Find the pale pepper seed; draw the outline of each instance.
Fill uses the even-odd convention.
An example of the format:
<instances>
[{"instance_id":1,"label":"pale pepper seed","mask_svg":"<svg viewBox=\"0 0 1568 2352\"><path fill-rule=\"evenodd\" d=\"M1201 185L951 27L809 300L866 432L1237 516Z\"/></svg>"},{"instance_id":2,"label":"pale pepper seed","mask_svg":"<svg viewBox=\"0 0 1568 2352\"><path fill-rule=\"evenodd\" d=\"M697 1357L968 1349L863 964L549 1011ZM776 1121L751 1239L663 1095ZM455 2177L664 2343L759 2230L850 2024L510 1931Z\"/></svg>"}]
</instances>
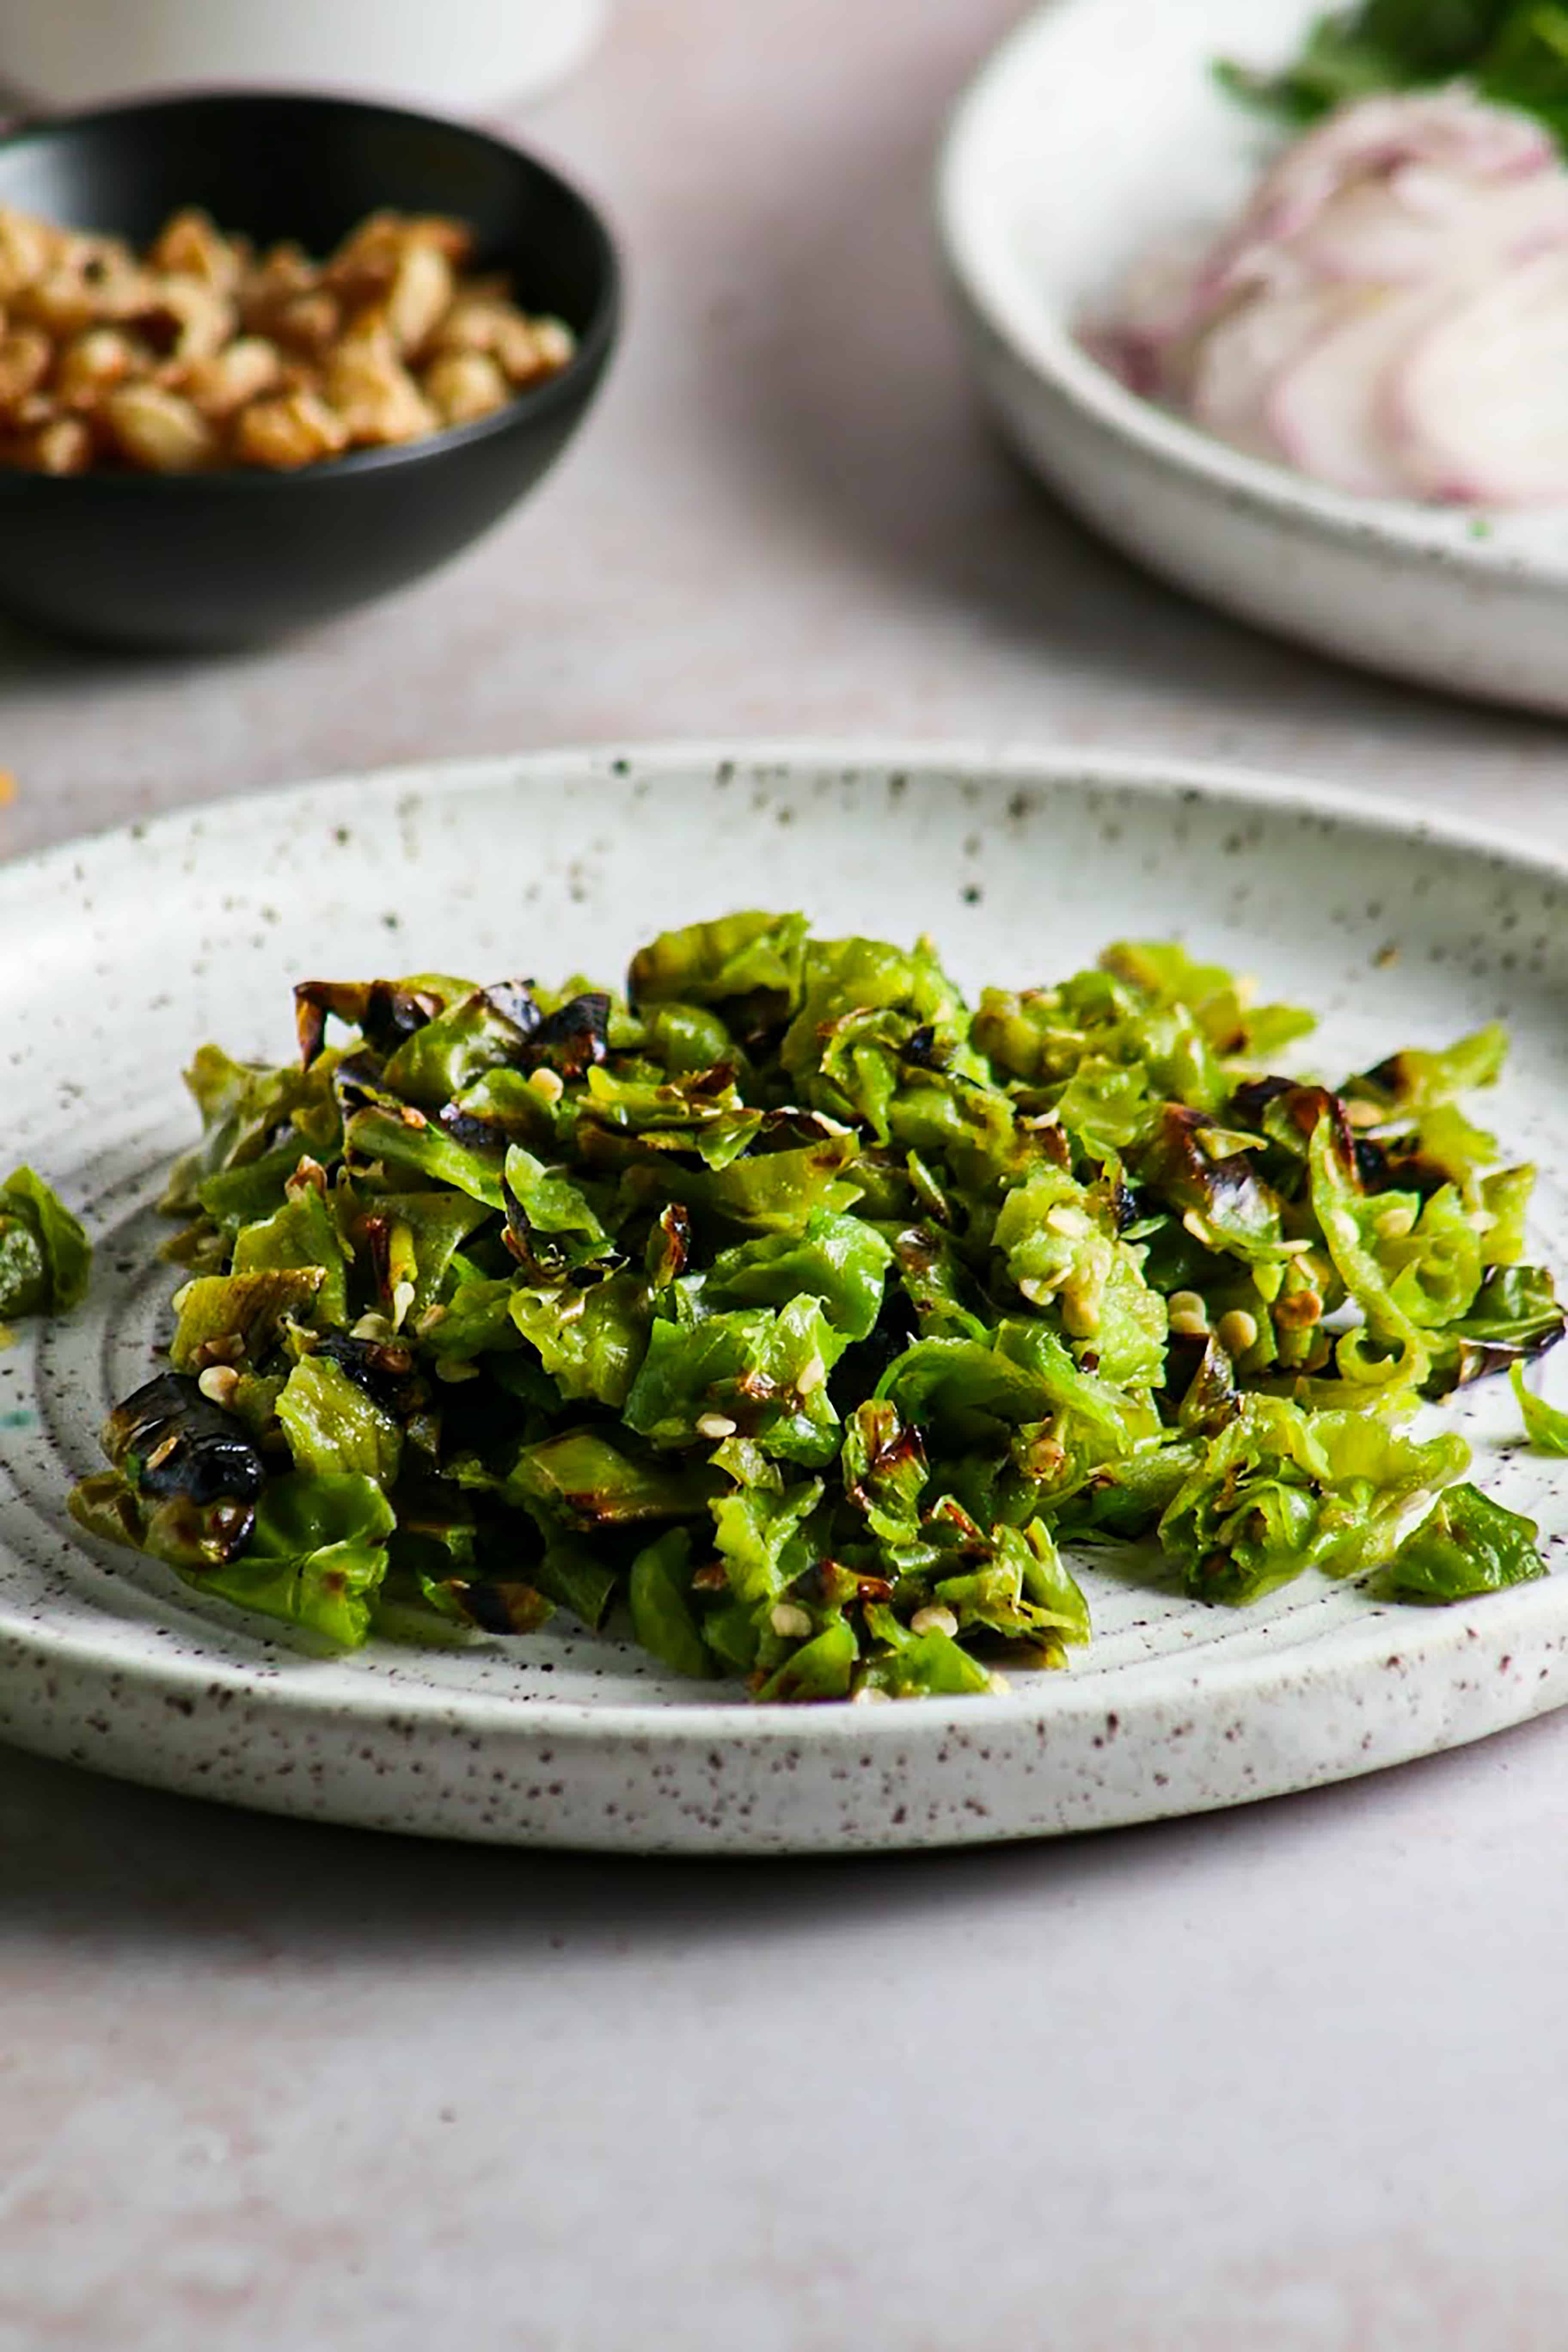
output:
<instances>
[{"instance_id":1,"label":"pale pepper seed","mask_svg":"<svg viewBox=\"0 0 1568 2352\"><path fill-rule=\"evenodd\" d=\"M1256 1345L1258 1336L1258 1328L1256 1318L1245 1309L1233 1309L1223 1316L1216 1328L1216 1335L1221 1344L1231 1357L1242 1356Z\"/></svg>"},{"instance_id":2,"label":"pale pepper seed","mask_svg":"<svg viewBox=\"0 0 1568 2352\"><path fill-rule=\"evenodd\" d=\"M916 1611L910 1620L910 1631L917 1634L937 1632L952 1636L958 1633L958 1619L951 1609L942 1604L930 1604Z\"/></svg>"}]
</instances>

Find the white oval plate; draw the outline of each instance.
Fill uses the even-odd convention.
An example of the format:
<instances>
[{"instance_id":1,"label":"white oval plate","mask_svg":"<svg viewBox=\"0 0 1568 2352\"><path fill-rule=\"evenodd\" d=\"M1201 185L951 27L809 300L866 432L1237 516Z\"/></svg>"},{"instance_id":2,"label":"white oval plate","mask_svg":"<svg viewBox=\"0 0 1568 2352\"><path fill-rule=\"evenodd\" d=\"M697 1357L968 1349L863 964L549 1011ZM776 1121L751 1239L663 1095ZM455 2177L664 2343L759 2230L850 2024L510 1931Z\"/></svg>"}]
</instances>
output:
<instances>
[{"instance_id":1,"label":"white oval plate","mask_svg":"<svg viewBox=\"0 0 1568 2352\"><path fill-rule=\"evenodd\" d=\"M979 383L1022 457L1076 510L1152 570L1241 615L1352 661L1428 684L1559 712L1568 709L1568 508L1489 515L1349 497L1237 452L1130 393L1078 346L1073 331L1088 312L1103 312L1131 260L1164 236L1234 215L1279 135L1216 87L1210 67L1220 54L1269 66L1292 56L1321 0L1055 0L1003 44L956 109L936 185L940 232Z\"/></svg>"},{"instance_id":2,"label":"white oval plate","mask_svg":"<svg viewBox=\"0 0 1568 2352\"><path fill-rule=\"evenodd\" d=\"M1136 1565L1084 1567L1097 1634L1067 1672L1019 1679L1007 1697L866 1707L755 1707L733 1686L683 1684L560 1618L531 1640L435 1653L380 1645L337 1663L310 1656L136 1556L88 1543L66 1517L66 1486L96 1461L94 1429L110 1403L147 1376L171 1276L154 1257L159 1174L193 1127L177 1073L202 1039L275 1060L291 1050L290 982L307 971L620 971L632 947L660 927L759 901L805 908L826 927L936 937L964 983L1059 976L1117 936L1180 933L1326 1014L1321 1060L1331 1073L1506 1015L1516 1050L1494 1112L1508 1148L1542 1162L1539 1249L1568 1263L1568 1047L1560 1012L1568 981L1568 881L1562 867L1458 832L1273 783L1067 758L971 756L864 747L578 752L368 776L167 818L0 870L0 1044L5 1150L45 1171L86 1214L100 1253L89 1304L0 1353L0 1735L108 1771L234 1801L368 1825L522 1843L725 1853L911 1847L1074 1830L1226 1804L1344 1777L1471 1739L1568 1700L1568 1574L1450 1611L1382 1610L1355 1590L1307 1579L1245 1613L1205 1608L1151 1587ZM1495 1450L1513 1411L1495 1382L1459 1409L1489 1489L1541 1518L1556 1550L1568 1524L1548 1463Z\"/></svg>"}]
</instances>

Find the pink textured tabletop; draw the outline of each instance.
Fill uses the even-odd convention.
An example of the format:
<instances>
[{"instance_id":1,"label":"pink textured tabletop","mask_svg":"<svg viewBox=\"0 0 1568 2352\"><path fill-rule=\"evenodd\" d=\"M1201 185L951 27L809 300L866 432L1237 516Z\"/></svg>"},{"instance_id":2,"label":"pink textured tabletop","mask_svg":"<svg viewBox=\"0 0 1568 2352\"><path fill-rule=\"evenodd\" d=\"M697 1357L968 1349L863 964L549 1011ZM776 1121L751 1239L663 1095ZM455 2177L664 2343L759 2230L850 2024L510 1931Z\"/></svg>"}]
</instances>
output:
<instances>
[{"instance_id":1,"label":"pink textured tabletop","mask_svg":"<svg viewBox=\"0 0 1568 2352\"><path fill-rule=\"evenodd\" d=\"M1568 1720L1550 1718L1479 1748L1310 1798L1089 1842L877 1864L678 1866L432 1848L208 1810L5 1753L0 1769L0 2349L524 2352L839 2352L840 2347L1079 2352L1558 2352L1567 2339L1568 2043L1558 2024L1567 1922ZM1562 729L1417 697L1254 636L1140 577L1063 518L993 444L968 394L939 293L926 191L935 132L952 94L1015 12L1001 0L624 0L609 40L571 86L517 122L608 203L631 280L627 339L601 406L556 477L469 559L414 594L262 656L194 665L95 657L0 630L1 857L152 808L384 761L617 737L872 730L1122 748L1251 761L1472 811L1568 845Z\"/></svg>"}]
</instances>

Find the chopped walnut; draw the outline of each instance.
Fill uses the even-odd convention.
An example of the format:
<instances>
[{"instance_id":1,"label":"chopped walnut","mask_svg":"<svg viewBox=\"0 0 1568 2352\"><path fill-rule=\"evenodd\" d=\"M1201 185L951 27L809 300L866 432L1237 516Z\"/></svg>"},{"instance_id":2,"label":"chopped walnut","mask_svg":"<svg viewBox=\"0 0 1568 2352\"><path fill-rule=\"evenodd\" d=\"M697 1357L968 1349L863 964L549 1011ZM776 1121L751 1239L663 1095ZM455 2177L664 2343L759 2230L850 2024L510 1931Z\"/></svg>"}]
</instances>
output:
<instances>
[{"instance_id":1,"label":"chopped walnut","mask_svg":"<svg viewBox=\"0 0 1568 2352\"><path fill-rule=\"evenodd\" d=\"M122 330L112 327L90 328L64 344L55 359L51 387L63 406L89 412L97 407L112 386L145 369L148 355Z\"/></svg>"},{"instance_id":2,"label":"chopped walnut","mask_svg":"<svg viewBox=\"0 0 1568 2352\"><path fill-rule=\"evenodd\" d=\"M341 415L352 442L370 446L393 444L422 437L437 428L437 415L401 362L388 328L377 326L369 331L348 336L325 359L322 391L328 403Z\"/></svg>"},{"instance_id":3,"label":"chopped walnut","mask_svg":"<svg viewBox=\"0 0 1568 2352\"><path fill-rule=\"evenodd\" d=\"M248 241L226 237L204 211L190 207L171 216L148 253L147 260L153 271L197 279L213 292L228 298L236 293L249 258Z\"/></svg>"},{"instance_id":4,"label":"chopped walnut","mask_svg":"<svg viewBox=\"0 0 1568 2352\"><path fill-rule=\"evenodd\" d=\"M48 337L37 329L24 326L0 336L0 415L6 414L45 380L53 360L53 346Z\"/></svg>"},{"instance_id":5,"label":"chopped walnut","mask_svg":"<svg viewBox=\"0 0 1568 2352\"><path fill-rule=\"evenodd\" d=\"M343 321L341 305L331 294L319 289L298 293L279 306L271 315L268 331L274 341L294 351L312 355L325 352L342 333Z\"/></svg>"},{"instance_id":6,"label":"chopped walnut","mask_svg":"<svg viewBox=\"0 0 1568 2352\"><path fill-rule=\"evenodd\" d=\"M565 366L575 347L571 332L554 319L524 316L501 276L460 276L472 252L472 233L457 219L377 213L358 225L323 263L287 241L258 252L193 206L174 214L142 257L124 239L61 228L0 205L0 465L65 475L105 464L173 474L231 466L293 469L358 448L407 442L497 413L524 386Z\"/></svg>"},{"instance_id":7,"label":"chopped walnut","mask_svg":"<svg viewBox=\"0 0 1568 2352\"><path fill-rule=\"evenodd\" d=\"M241 462L279 470L292 470L342 453L348 442L348 431L341 416L314 393L303 391L255 401L240 412L235 429L233 449Z\"/></svg>"},{"instance_id":8,"label":"chopped walnut","mask_svg":"<svg viewBox=\"0 0 1568 2352\"><path fill-rule=\"evenodd\" d=\"M353 307L383 299L389 291L408 252L424 249L443 259L452 270L461 265L471 248L471 235L462 224L437 216L407 217L389 212L372 215L344 240L321 272L322 280Z\"/></svg>"},{"instance_id":9,"label":"chopped walnut","mask_svg":"<svg viewBox=\"0 0 1568 2352\"><path fill-rule=\"evenodd\" d=\"M151 342L173 360L181 362L211 357L222 350L236 335L237 317L233 302L199 279L171 277L161 280L151 292L145 308L135 315L135 323Z\"/></svg>"},{"instance_id":10,"label":"chopped walnut","mask_svg":"<svg viewBox=\"0 0 1568 2352\"><path fill-rule=\"evenodd\" d=\"M101 412L104 425L124 456L144 469L164 474L188 473L213 465L222 447L214 427L187 399L151 383L122 383L107 395Z\"/></svg>"},{"instance_id":11,"label":"chopped walnut","mask_svg":"<svg viewBox=\"0 0 1568 2352\"><path fill-rule=\"evenodd\" d=\"M279 310L295 299L316 290L319 274L300 247L289 242L273 246L241 276L237 294L243 325L258 332L267 331Z\"/></svg>"},{"instance_id":12,"label":"chopped walnut","mask_svg":"<svg viewBox=\"0 0 1568 2352\"><path fill-rule=\"evenodd\" d=\"M454 286L452 269L445 256L431 243L412 242L403 251L385 299L384 312L387 327L399 352L405 355L417 353L434 331L451 302Z\"/></svg>"},{"instance_id":13,"label":"chopped walnut","mask_svg":"<svg viewBox=\"0 0 1568 2352\"><path fill-rule=\"evenodd\" d=\"M444 424L450 425L474 421L505 405L510 397L510 387L500 366L487 352L450 351L438 355L425 371L422 388Z\"/></svg>"},{"instance_id":14,"label":"chopped walnut","mask_svg":"<svg viewBox=\"0 0 1568 2352\"><path fill-rule=\"evenodd\" d=\"M36 429L30 437L30 463L36 470L51 475L72 475L88 471L94 455L94 440L90 426L79 416L61 415Z\"/></svg>"},{"instance_id":15,"label":"chopped walnut","mask_svg":"<svg viewBox=\"0 0 1568 2352\"><path fill-rule=\"evenodd\" d=\"M8 301L46 273L60 234L40 221L0 206L0 301Z\"/></svg>"},{"instance_id":16,"label":"chopped walnut","mask_svg":"<svg viewBox=\"0 0 1568 2352\"><path fill-rule=\"evenodd\" d=\"M276 347L263 337L240 337L217 352L195 361L179 373L177 386L204 415L214 422L226 419L261 394L280 387L284 366Z\"/></svg>"}]
</instances>

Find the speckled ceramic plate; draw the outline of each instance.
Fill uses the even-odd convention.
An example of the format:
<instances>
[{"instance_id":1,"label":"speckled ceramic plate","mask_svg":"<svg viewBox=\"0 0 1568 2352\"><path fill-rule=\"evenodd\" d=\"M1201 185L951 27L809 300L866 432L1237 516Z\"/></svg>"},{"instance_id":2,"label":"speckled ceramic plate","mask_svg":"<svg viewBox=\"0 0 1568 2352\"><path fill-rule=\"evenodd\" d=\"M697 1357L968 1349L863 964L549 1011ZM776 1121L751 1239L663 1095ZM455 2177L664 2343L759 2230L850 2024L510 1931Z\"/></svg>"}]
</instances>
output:
<instances>
[{"instance_id":1,"label":"speckled ceramic plate","mask_svg":"<svg viewBox=\"0 0 1568 2352\"><path fill-rule=\"evenodd\" d=\"M1057 976L1118 935L1173 932L1323 1011L1322 1063L1335 1070L1505 1015L1517 1045L1494 1115L1508 1149L1541 1160L1539 1250L1568 1264L1568 879L1563 867L1456 831L1279 784L1063 758L990 758L866 748L571 753L352 779L159 821L0 871L0 1027L6 1150L45 1171L85 1213L100 1253L89 1305L0 1354L0 1731L25 1745L134 1778L243 1803L370 1825L507 1842L713 1853L887 1848L1051 1833L1226 1804L1345 1777L1477 1738L1568 1699L1568 1572L1475 1605L1432 1612L1380 1609L1358 1591L1307 1579L1245 1613L1206 1609L1159 1591L1136 1561L1083 1567L1097 1636L1067 1673L1019 1679L1010 1696L872 1708L756 1708L733 1688L668 1681L633 1652L556 1622L530 1641L435 1654L381 1646L336 1664L304 1654L136 1556L89 1545L65 1515L67 1484L95 1462L94 1429L110 1402L145 1379L170 1277L153 1258L159 1172L192 1129L176 1072L205 1037L274 1060L290 1050L290 982L308 969L615 969L657 927L760 901L803 906L827 927L936 936L963 982ZM1555 1554L1568 1521L1549 1463L1501 1450L1512 1407L1495 1383L1458 1410L1491 1490L1542 1519Z\"/></svg>"},{"instance_id":2,"label":"speckled ceramic plate","mask_svg":"<svg viewBox=\"0 0 1568 2352\"><path fill-rule=\"evenodd\" d=\"M1073 508L1149 567L1247 618L1357 663L1451 689L1558 711L1568 709L1568 667L1561 655L1568 591L1568 509L1490 516L1344 496L1234 450L1130 393L1079 348L1073 330L1087 313L1102 312L1132 259L1172 232L1234 217L1279 136L1216 87L1210 66L1221 55L1268 67L1293 56L1323 0L1052 0L1004 43L957 109L940 165L937 197L942 239L980 384L1021 455Z\"/></svg>"}]
</instances>

